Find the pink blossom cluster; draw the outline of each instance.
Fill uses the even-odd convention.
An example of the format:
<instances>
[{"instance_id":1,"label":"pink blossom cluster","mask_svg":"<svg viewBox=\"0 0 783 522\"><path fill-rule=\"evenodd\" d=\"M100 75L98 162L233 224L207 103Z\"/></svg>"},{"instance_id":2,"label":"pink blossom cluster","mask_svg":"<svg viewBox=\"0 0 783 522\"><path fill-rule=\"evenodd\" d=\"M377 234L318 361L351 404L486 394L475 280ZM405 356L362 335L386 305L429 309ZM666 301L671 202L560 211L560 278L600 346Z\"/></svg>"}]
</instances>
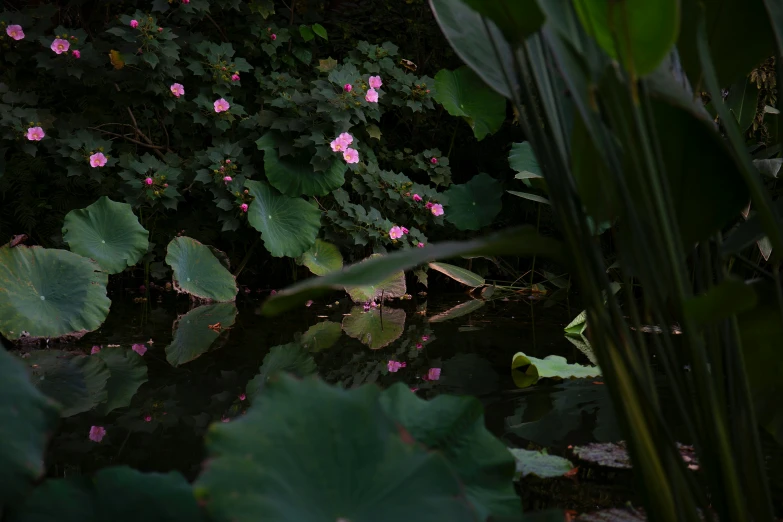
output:
<instances>
[{"instance_id":1,"label":"pink blossom cluster","mask_svg":"<svg viewBox=\"0 0 783 522\"><path fill-rule=\"evenodd\" d=\"M425 208L431 211L434 216L440 216L444 214L444 210L442 205L436 203L428 202L425 204ZM414 194L411 196L413 201L418 203L424 200L419 194Z\"/></svg>"},{"instance_id":2,"label":"pink blossom cluster","mask_svg":"<svg viewBox=\"0 0 783 522\"><path fill-rule=\"evenodd\" d=\"M353 143L353 137L350 133L342 133L330 143L331 149L335 152L342 152L345 161L350 164L359 162L359 158L358 151L348 146Z\"/></svg>"},{"instance_id":3,"label":"pink blossom cluster","mask_svg":"<svg viewBox=\"0 0 783 522\"><path fill-rule=\"evenodd\" d=\"M409 233L409 230L405 227L395 226L390 229L389 234L390 238L394 240L401 238L404 235Z\"/></svg>"},{"instance_id":4,"label":"pink blossom cluster","mask_svg":"<svg viewBox=\"0 0 783 522\"><path fill-rule=\"evenodd\" d=\"M382 81L380 76L370 76L368 82L370 87L365 95L365 101L372 103L378 103L379 94L376 89L379 89L382 85Z\"/></svg>"},{"instance_id":5,"label":"pink blossom cluster","mask_svg":"<svg viewBox=\"0 0 783 522\"><path fill-rule=\"evenodd\" d=\"M427 375L421 378L424 380L427 381L434 381L439 380L441 373L441 368L430 368Z\"/></svg>"},{"instance_id":6,"label":"pink blossom cluster","mask_svg":"<svg viewBox=\"0 0 783 522\"><path fill-rule=\"evenodd\" d=\"M396 373L398 371L402 368L406 367L406 363L405 362L401 362L389 360L387 364L388 371L392 373Z\"/></svg>"},{"instance_id":7,"label":"pink blossom cluster","mask_svg":"<svg viewBox=\"0 0 783 522\"><path fill-rule=\"evenodd\" d=\"M23 29L20 25L13 24L15 25L8 25L6 29L7 35L14 40L18 41L24 39L25 35Z\"/></svg>"}]
</instances>

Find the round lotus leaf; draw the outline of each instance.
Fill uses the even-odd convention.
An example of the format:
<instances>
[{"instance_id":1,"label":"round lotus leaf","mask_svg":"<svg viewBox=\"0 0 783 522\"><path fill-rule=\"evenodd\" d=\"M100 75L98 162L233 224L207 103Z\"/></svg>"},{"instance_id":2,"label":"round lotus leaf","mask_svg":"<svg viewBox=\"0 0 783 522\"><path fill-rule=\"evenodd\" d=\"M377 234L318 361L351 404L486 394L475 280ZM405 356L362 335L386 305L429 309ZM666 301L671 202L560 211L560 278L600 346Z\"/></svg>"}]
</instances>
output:
<instances>
[{"instance_id":1,"label":"round lotus leaf","mask_svg":"<svg viewBox=\"0 0 783 522\"><path fill-rule=\"evenodd\" d=\"M271 382L244 416L230 422L212 425L207 435L208 464L194 485L195 494L214 520L241 522L272 521L281 522L429 522L436 520L455 522L479 521L466 499L461 485L443 455L428 451L412 441L380 407L378 387L368 386L347 390L326 384L315 378L300 380L285 375Z\"/></svg>"},{"instance_id":2,"label":"round lotus leaf","mask_svg":"<svg viewBox=\"0 0 783 522\"><path fill-rule=\"evenodd\" d=\"M265 356L259 369L259 374L249 381L246 387L246 394L253 401L266 385L271 377L281 372L285 372L300 378L316 373L317 367L312 355L299 343L290 343L285 345L273 346Z\"/></svg>"},{"instance_id":3,"label":"round lotus leaf","mask_svg":"<svg viewBox=\"0 0 783 522\"><path fill-rule=\"evenodd\" d=\"M67 417L91 410L108 399L107 384L110 377L109 368L100 357L83 355L57 350L33 351L26 360L31 369L34 383L42 393L61 405L61 417Z\"/></svg>"},{"instance_id":4,"label":"round lotus leaf","mask_svg":"<svg viewBox=\"0 0 783 522\"><path fill-rule=\"evenodd\" d=\"M311 326L301 337L300 342L302 346L312 352L316 352L330 348L338 341L342 334L342 328L340 323L329 321L323 321Z\"/></svg>"},{"instance_id":5,"label":"round lotus leaf","mask_svg":"<svg viewBox=\"0 0 783 522\"><path fill-rule=\"evenodd\" d=\"M493 219L500 211L502 207L501 199L503 191L500 183L485 173L480 173L464 184L451 186L445 193L449 201L445 214L445 219L453 224L460 230L478 230L491 224Z\"/></svg>"},{"instance_id":6,"label":"round lotus leaf","mask_svg":"<svg viewBox=\"0 0 783 522\"><path fill-rule=\"evenodd\" d=\"M167 361L175 367L193 360L207 352L215 340L220 336L223 329L232 327L236 319L237 309L235 303L217 303L197 307L177 319L174 324L172 343L165 348Z\"/></svg>"},{"instance_id":7,"label":"round lotus leaf","mask_svg":"<svg viewBox=\"0 0 783 522\"><path fill-rule=\"evenodd\" d=\"M9 501L19 499L31 484L45 473L44 454L48 437L55 429L59 417L56 404L33 386L27 368L23 362L6 351L0 342L0 411L3 417L0 426L0 505L5 505Z\"/></svg>"},{"instance_id":8,"label":"round lotus leaf","mask_svg":"<svg viewBox=\"0 0 783 522\"><path fill-rule=\"evenodd\" d=\"M383 299L399 298L406 294L407 289L405 275L403 271L399 271L392 274L382 281L374 285L346 287L345 289L354 302L364 302ZM372 259L381 257L381 254L373 254L366 259Z\"/></svg>"},{"instance_id":9,"label":"round lotus leaf","mask_svg":"<svg viewBox=\"0 0 783 522\"><path fill-rule=\"evenodd\" d=\"M147 367L143 358L131 350L119 347L106 347L92 357L99 357L108 368L110 374L106 386L107 397L105 402L99 406L99 412L103 415L107 414L115 409L129 406L133 397L141 385L147 382Z\"/></svg>"},{"instance_id":10,"label":"round lotus leaf","mask_svg":"<svg viewBox=\"0 0 783 522\"><path fill-rule=\"evenodd\" d=\"M486 85L482 79L466 65L452 71L445 69L440 70L434 78L435 88L434 98L443 106L450 115L464 118L473 131L476 138L481 141L486 135L495 133L502 126L506 113L506 99Z\"/></svg>"},{"instance_id":11,"label":"round lotus leaf","mask_svg":"<svg viewBox=\"0 0 783 522\"><path fill-rule=\"evenodd\" d=\"M328 242L317 239L312 247L301 256L301 263L307 267L312 273L318 276L322 276L330 272L343 268L343 259L338 247Z\"/></svg>"},{"instance_id":12,"label":"round lotus leaf","mask_svg":"<svg viewBox=\"0 0 783 522\"><path fill-rule=\"evenodd\" d=\"M572 463L568 460L562 457L555 455L549 455L545 450L539 451L511 448L509 450L516 461L516 471L518 477L525 477L529 475L534 475L541 478L554 478L562 476L574 469Z\"/></svg>"},{"instance_id":13,"label":"round lotus leaf","mask_svg":"<svg viewBox=\"0 0 783 522\"><path fill-rule=\"evenodd\" d=\"M206 299L221 302L233 301L238 291L234 276L225 268L208 247L191 238L182 236L174 239L167 245L166 263L172 267L174 280L179 290L202 299Z\"/></svg>"},{"instance_id":14,"label":"round lotus leaf","mask_svg":"<svg viewBox=\"0 0 783 522\"><path fill-rule=\"evenodd\" d=\"M0 247L0 331L8 340L15 340L24 336L54 338L69 335L78 336L98 328L104 321L109 311L110 301L106 294L107 273L102 271L97 263L79 255L65 250L18 246L13 248Z\"/></svg>"},{"instance_id":15,"label":"round lotus leaf","mask_svg":"<svg viewBox=\"0 0 783 522\"><path fill-rule=\"evenodd\" d=\"M111 274L122 272L126 267L135 265L148 250L149 242L149 233L139 222L128 203L115 202L104 196L91 205L83 209L72 210L65 217L63 229L63 238L73 252L96 261L105 271Z\"/></svg>"},{"instance_id":16,"label":"round lotus leaf","mask_svg":"<svg viewBox=\"0 0 783 522\"><path fill-rule=\"evenodd\" d=\"M563 379L596 377L602 375L599 366L585 366L577 364L569 364L563 356L551 355L541 359L518 352L512 357L512 375L518 387L523 388L533 384L540 378L552 378Z\"/></svg>"},{"instance_id":17,"label":"round lotus leaf","mask_svg":"<svg viewBox=\"0 0 783 522\"><path fill-rule=\"evenodd\" d=\"M342 327L347 335L356 339L374 350L387 346L402 336L404 329L406 315L404 310L389 308L373 308L365 312L362 307L354 307L350 314L343 318Z\"/></svg>"},{"instance_id":18,"label":"round lotus leaf","mask_svg":"<svg viewBox=\"0 0 783 522\"><path fill-rule=\"evenodd\" d=\"M320 210L299 197L291 197L281 194L276 190L265 183L257 181L248 181L245 185L254 199L248 209L248 222L261 233L266 248L274 257L298 257L307 251L315 243L320 227Z\"/></svg>"}]
</instances>

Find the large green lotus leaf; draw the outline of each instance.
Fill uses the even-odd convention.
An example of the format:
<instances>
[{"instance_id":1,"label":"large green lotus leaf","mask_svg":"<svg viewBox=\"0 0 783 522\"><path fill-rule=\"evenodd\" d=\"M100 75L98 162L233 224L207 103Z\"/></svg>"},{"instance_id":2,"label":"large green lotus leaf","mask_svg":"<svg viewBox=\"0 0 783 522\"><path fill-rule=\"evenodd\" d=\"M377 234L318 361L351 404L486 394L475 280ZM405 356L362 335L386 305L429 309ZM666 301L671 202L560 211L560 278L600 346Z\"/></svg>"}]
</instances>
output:
<instances>
[{"instance_id":1,"label":"large green lotus leaf","mask_svg":"<svg viewBox=\"0 0 783 522\"><path fill-rule=\"evenodd\" d=\"M212 425L207 435L208 464L194 485L196 495L215 521L250 522L265 520L279 522L431 522L435 520L458 522L478 520L466 500L456 476L443 456L420 447L385 414L379 403L379 389L372 385L349 390L330 386L315 378L298 380L288 375L270 383L244 416L230 422Z\"/></svg>"},{"instance_id":2,"label":"large green lotus leaf","mask_svg":"<svg viewBox=\"0 0 783 522\"><path fill-rule=\"evenodd\" d=\"M23 495L30 484L45 473L44 453L48 437L54 431L59 416L56 403L33 386L27 369L24 363L4 349L0 340L0 441L0 506Z\"/></svg>"},{"instance_id":3,"label":"large green lotus leaf","mask_svg":"<svg viewBox=\"0 0 783 522\"><path fill-rule=\"evenodd\" d=\"M107 397L106 402L101 405L99 409L101 414L107 414L115 409L128 406L139 387L147 381L147 367L144 359L131 350L118 347L106 347L96 354L105 364L108 368L110 375L106 385Z\"/></svg>"},{"instance_id":4,"label":"large green lotus leaf","mask_svg":"<svg viewBox=\"0 0 783 522\"><path fill-rule=\"evenodd\" d=\"M110 377L109 368L100 357L84 355L57 350L33 351L26 360L31 369L32 381L42 393L61 405L61 417L67 417L90 410L108 400L107 383Z\"/></svg>"},{"instance_id":5,"label":"large green lotus leaf","mask_svg":"<svg viewBox=\"0 0 783 522\"><path fill-rule=\"evenodd\" d=\"M343 258L337 246L322 240L317 239L312 247L301 256L300 260L314 275L321 276L333 271L343 268Z\"/></svg>"},{"instance_id":6,"label":"large green lotus leaf","mask_svg":"<svg viewBox=\"0 0 783 522\"><path fill-rule=\"evenodd\" d=\"M261 233L266 248L274 257L296 257L302 255L314 245L320 226L320 210L299 197L291 197L281 194L265 183L258 181L247 181L245 185L254 199L248 210L248 219L250 224Z\"/></svg>"},{"instance_id":7,"label":"large green lotus leaf","mask_svg":"<svg viewBox=\"0 0 783 522\"><path fill-rule=\"evenodd\" d=\"M562 457L555 455L550 455L544 450L540 451L512 448L509 449L516 462L516 472L518 478L523 478L529 475L534 475L540 478L554 478L562 476L573 469L572 463L568 460Z\"/></svg>"},{"instance_id":8,"label":"large green lotus leaf","mask_svg":"<svg viewBox=\"0 0 783 522\"><path fill-rule=\"evenodd\" d=\"M497 180L484 173L480 173L464 184L451 186L445 193L449 202L445 215L446 220L452 223L460 230L477 230L492 223L493 218L499 213L502 207L501 199L503 192L501 185Z\"/></svg>"},{"instance_id":9,"label":"large green lotus leaf","mask_svg":"<svg viewBox=\"0 0 783 522\"><path fill-rule=\"evenodd\" d=\"M301 337L300 342L302 346L312 352L316 352L330 348L338 341L342 334L342 328L340 323L329 321L322 321L310 327Z\"/></svg>"},{"instance_id":10,"label":"large green lotus leaf","mask_svg":"<svg viewBox=\"0 0 783 522\"><path fill-rule=\"evenodd\" d=\"M483 521L491 517L518 517L521 513L521 502L514 490L512 483L515 473L515 462L505 445L486 429L482 404L475 397L441 395L430 401L422 400L409 390L406 384L397 383L382 393L381 404L388 415L403 426L419 442L429 449L443 453L465 486L468 498Z\"/></svg>"},{"instance_id":11,"label":"large green lotus leaf","mask_svg":"<svg viewBox=\"0 0 783 522\"><path fill-rule=\"evenodd\" d=\"M126 267L135 265L148 250L149 242L149 233L139 222L128 203L115 202L104 196L91 205L83 209L72 210L65 217L63 229L63 238L73 252L94 260L107 272L111 274L122 272Z\"/></svg>"},{"instance_id":12,"label":"large green lotus leaf","mask_svg":"<svg viewBox=\"0 0 783 522\"><path fill-rule=\"evenodd\" d=\"M180 317L174 322L172 342L165 349L167 361L174 366L179 366L195 359L207 352L213 343L221 334L219 328L209 328L218 324L221 329L230 328L234 324L237 313L237 309L235 303L217 303L197 307Z\"/></svg>"},{"instance_id":13,"label":"large green lotus leaf","mask_svg":"<svg viewBox=\"0 0 783 522\"><path fill-rule=\"evenodd\" d=\"M345 289L354 302L366 302L375 300L399 298L406 294L407 289L405 275L403 271L399 271L394 273L377 283L372 285L346 287ZM381 254L372 254L365 262L370 259L381 257Z\"/></svg>"},{"instance_id":14,"label":"large green lotus leaf","mask_svg":"<svg viewBox=\"0 0 783 522\"><path fill-rule=\"evenodd\" d=\"M104 321L109 311L110 301L106 294L107 274L101 270L98 264L77 254L63 250L19 246L12 248L0 247L0 331L8 340L16 340L23 336L52 338L73 335L78 336L98 328Z\"/></svg>"},{"instance_id":15,"label":"large green lotus leaf","mask_svg":"<svg viewBox=\"0 0 783 522\"><path fill-rule=\"evenodd\" d=\"M233 301L238 291L235 278L221 263L215 256L208 247L191 238L183 236L172 240L167 247L166 263L172 267L174 280L179 290L199 298L222 302Z\"/></svg>"},{"instance_id":16,"label":"large green lotus leaf","mask_svg":"<svg viewBox=\"0 0 783 522\"><path fill-rule=\"evenodd\" d=\"M161 473L143 473L127 467L112 467L99 470L93 478L76 476L71 478L47 480L26 497L23 503L12 510L9 517L9 522L132 522L201 522L204 517L197 504L190 485L179 472Z\"/></svg>"},{"instance_id":17,"label":"large green lotus leaf","mask_svg":"<svg viewBox=\"0 0 783 522\"><path fill-rule=\"evenodd\" d=\"M563 379L596 377L602 375L599 366L585 366L577 364L569 364L563 356L551 355L541 359L518 352L513 356L511 366L513 378L518 387L523 388L531 385L541 378L554 378Z\"/></svg>"},{"instance_id":18,"label":"large green lotus leaf","mask_svg":"<svg viewBox=\"0 0 783 522\"><path fill-rule=\"evenodd\" d=\"M506 110L506 100L490 88L468 66L463 66L453 71L442 69L435 75L435 92L434 97L452 116L463 117L473 131L475 137L479 140L499 130L505 118Z\"/></svg>"},{"instance_id":19,"label":"large green lotus leaf","mask_svg":"<svg viewBox=\"0 0 783 522\"><path fill-rule=\"evenodd\" d=\"M299 343L290 343L272 347L269 352L264 358L259 369L259 374L249 381L246 387L246 394L253 402L265 387L271 378L281 372L286 372L301 378L317 372L317 365L305 346Z\"/></svg>"},{"instance_id":20,"label":"large green lotus leaf","mask_svg":"<svg viewBox=\"0 0 783 522\"><path fill-rule=\"evenodd\" d=\"M399 338L403 334L406 317L405 310L382 307L373 308L365 312L362 307L353 307L350 314L343 318L342 327L347 335L356 339L374 350L387 346Z\"/></svg>"},{"instance_id":21,"label":"large green lotus leaf","mask_svg":"<svg viewBox=\"0 0 783 522\"><path fill-rule=\"evenodd\" d=\"M474 272L458 266L445 263L435 262L433 263L429 263L429 267L469 287L474 287L483 286L485 282L484 278Z\"/></svg>"},{"instance_id":22,"label":"large green lotus leaf","mask_svg":"<svg viewBox=\"0 0 783 522\"><path fill-rule=\"evenodd\" d=\"M309 161L297 161L291 158L281 159L274 145L274 141L268 134L256 141L257 148L264 151L264 171L270 184L282 193L290 197L307 196L323 196L342 186L345 181L344 174L347 168L347 164L338 154L327 171L323 172L315 172Z\"/></svg>"}]
</instances>

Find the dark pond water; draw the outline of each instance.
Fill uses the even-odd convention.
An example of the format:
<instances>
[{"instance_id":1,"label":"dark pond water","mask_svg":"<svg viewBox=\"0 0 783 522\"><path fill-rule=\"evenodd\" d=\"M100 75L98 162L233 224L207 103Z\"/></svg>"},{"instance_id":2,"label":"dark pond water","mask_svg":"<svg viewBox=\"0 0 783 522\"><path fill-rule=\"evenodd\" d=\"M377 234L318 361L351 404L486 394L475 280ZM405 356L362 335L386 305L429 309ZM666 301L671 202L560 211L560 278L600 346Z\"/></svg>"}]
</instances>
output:
<instances>
[{"instance_id":1,"label":"dark pond water","mask_svg":"<svg viewBox=\"0 0 783 522\"><path fill-rule=\"evenodd\" d=\"M563 336L563 328L579 310L543 306L542 302L492 300L481 305L464 294L399 302L366 313L347 298L330 303L320 302L280 317L267 318L256 314L261 300L240 296L234 325L217 333L215 323L230 324L234 314L234 304L210 305L194 308L169 293L148 302L134 303L132 298L114 297L111 313L102 328L66 348L89 353L92 346L145 344L148 381L139 388L129 408L118 409L104 417L92 411L65 418L50 450L49 473L53 476L88 473L104 466L126 464L144 471L178 470L192 480L198 472L203 456L203 437L209 424L240 416L249 403L243 396L248 381L258 374L262 362L274 347L296 342L306 345L323 380L350 388L372 382L384 387L402 380L424 398L443 393L473 395L484 404L487 427L510 446L526 447L530 442L557 450L569 445L597 441L615 441L621 438L606 388L599 379L541 382L523 390L516 387L509 367L516 351L539 358L558 354L572 363L591 364L587 355ZM89 440L88 434L92 425L104 426L107 435L99 445ZM441 321L442 315L457 307L468 314ZM406 364L396 372L388 372L389 360ZM441 369L438 380L427 379L434 367ZM275 348L279 355L291 347ZM175 330L179 340L171 346Z\"/></svg>"}]
</instances>

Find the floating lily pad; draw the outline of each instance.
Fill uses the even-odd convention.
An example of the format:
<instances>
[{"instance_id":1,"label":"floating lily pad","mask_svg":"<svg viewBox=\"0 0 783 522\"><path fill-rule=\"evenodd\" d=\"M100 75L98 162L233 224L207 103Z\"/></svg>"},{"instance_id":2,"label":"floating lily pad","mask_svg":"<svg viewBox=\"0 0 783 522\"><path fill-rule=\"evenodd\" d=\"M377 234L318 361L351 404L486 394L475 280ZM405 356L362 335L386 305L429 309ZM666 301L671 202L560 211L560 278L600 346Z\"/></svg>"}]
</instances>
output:
<instances>
[{"instance_id":1,"label":"floating lily pad","mask_svg":"<svg viewBox=\"0 0 783 522\"><path fill-rule=\"evenodd\" d=\"M461 303L445 311L430 318L428 322L433 323L442 322L460 317L466 316L484 306L485 301L473 299L469 301Z\"/></svg>"},{"instance_id":2,"label":"floating lily pad","mask_svg":"<svg viewBox=\"0 0 783 522\"><path fill-rule=\"evenodd\" d=\"M167 362L174 366L182 365L195 359L207 352L215 340L227 329L233 326L237 313L237 309L235 303L217 303L197 307L180 317L174 322L172 343L165 348Z\"/></svg>"},{"instance_id":3,"label":"floating lily pad","mask_svg":"<svg viewBox=\"0 0 783 522\"><path fill-rule=\"evenodd\" d=\"M343 268L343 259L337 246L322 240L317 239L312 247L302 255L301 262L314 274L318 276L322 276L330 272Z\"/></svg>"},{"instance_id":4,"label":"floating lily pad","mask_svg":"<svg viewBox=\"0 0 783 522\"><path fill-rule=\"evenodd\" d=\"M338 341L342 334L342 327L340 323L329 321L323 321L311 326L302 336L300 340L302 346L312 352L316 352L330 348Z\"/></svg>"},{"instance_id":5,"label":"floating lily pad","mask_svg":"<svg viewBox=\"0 0 783 522\"><path fill-rule=\"evenodd\" d=\"M485 279L479 275L471 271L461 267L445 263L438 262L434 262L427 265L431 268L469 287L474 287L483 286L485 283Z\"/></svg>"},{"instance_id":6,"label":"floating lily pad","mask_svg":"<svg viewBox=\"0 0 783 522\"><path fill-rule=\"evenodd\" d=\"M209 463L194 485L196 495L213 519L240 522L267 520L278 522L385 522L478 521L465 498L457 478L442 454L427 451L411 441L384 412L379 403L379 389L373 385L347 390L327 385L314 378L297 380L287 375L271 383L244 416L229 423L212 425L206 439Z\"/></svg>"},{"instance_id":7,"label":"floating lily pad","mask_svg":"<svg viewBox=\"0 0 783 522\"><path fill-rule=\"evenodd\" d=\"M54 338L68 335L79 336L96 329L103 323L109 311L110 301L106 294L107 274L101 270L98 264L77 254L64 250L17 246L13 248L0 247L0 331L8 340L16 340L28 336L34 338Z\"/></svg>"},{"instance_id":8,"label":"floating lily pad","mask_svg":"<svg viewBox=\"0 0 783 522\"><path fill-rule=\"evenodd\" d=\"M345 289L354 302L365 302L375 300L398 298L406 294L407 290L405 276L403 270L392 274L380 282L374 285L346 287ZM382 257L381 254L373 254L366 260Z\"/></svg>"},{"instance_id":9,"label":"floating lily pad","mask_svg":"<svg viewBox=\"0 0 783 522\"><path fill-rule=\"evenodd\" d=\"M502 207L501 199L503 194L501 184L495 179L484 173L480 173L464 184L451 186L445 193L448 198L448 204L445 215L445 219L453 224L460 230L478 230L491 224L493 219L500 211Z\"/></svg>"},{"instance_id":10,"label":"floating lily pad","mask_svg":"<svg viewBox=\"0 0 783 522\"><path fill-rule=\"evenodd\" d=\"M109 274L121 273L125 268L135 265L147 251L149 246L149 233L139 222L128 203L115 202L104 196L84 209L73 210L65 216L63 230L63 240L68 243L72 251L80 255L94 260Z\"/></svg>"},{"instance_id":11,"label":"floating lily pad","mask_svg":"<svg viewBox=\"0 0 783 522\"><path fill-rule=\"evenodd\" d=\"M577 364L569 364L563 356L551 355L541 359L526 355L519 351L513 357L511 366L513 379L518 387L522 388L532 385L541 378L555 378L564 379L594 377L601 376L601 371L598 366L584 366Z\"/></svg>"},{"instance_id":12,"label":"floating lily pad","mask_svg":"<svg viewBox=\"0 0 783 522\"><path fill-rule=\"evenodd\" d=\"M199 298L221 302L233 301L238 291L234 276L225 268L208 247L191 238L182 236L176 238L170 242L167 248L166 263L172 267L174 280L178 290Z\"/></svg>"},{"instance_id":13,"label":"floating lily pad","mask_svg":"<svg viewBox=\"0 0 783 522\"><path fill-rule=\"evenodd\" d=\"M253 402L267 384L272 376L281 372L286 372L301 378L317 372L317 367L312 355L299 343L291 343L284 345L274 346L264 358L259 369L259 374L249 381L246 388L247 395Z\"/></svg>"},{"instance_id":14,"label":"floating lily pad","mask_svg":"<svg viewBox=\"0 0 783 522\"><path fill-rule=\"evenodd\" d=\"M147 367L144 359L134 352L120 347L106 347L93 357L99 357L106 365L110 374L106 384L107 400L100 407L100 413L104 415L116 409L128 406L139 387L147 381Z\"/></svg>"},{"instance_id":15,"label":"floating lily pad","mask_svg":"<svg viewBox=\"0 0 783 522\"><path fill-rule=\"evenodd\" d=\"M31 369L32 381L42 393L61 405L61 417L67 417L90 410L108 399L106 387L110 374L108 367L101 358L57 350L42 350L30 353L26 360Z\"/></svg>"},{"instance_id":16,"label":"floating lily pad","mask_svg":"<svg viewBox=\"0 0 783 522\"><path fill-rule=\"evenodd\" d=\"M320 210L301 198L283 195L265 183L258 181L247 181L245 185L254 199L248 209L248 222L261 233L266 248L274 257L299 257L314 245L320 228Z\"/></svg>"},{"instance_id":17,"label":"floating lily pad","mask_svg":"<svg viewBox=\"0 0 783 522\"><path fill-rule=\"evenodd\" d=\"M446 110L450 115L464 118L473 131L476 138L480 141L489 134L493 134L502 126L506 112L506 99L486 85L473 70L465 65L453 71L442 69L435 76L435 90L434 97Z\"/></svg>"},{"instance_id":18,"label":"floating lily pad","mask_svg":"<svg viewBox=\"0 0 783 522\"><path fill-rule=\"evenodd\" d=\"M404 310L383 307L373 308L365 312L362 307L353 307L350 314L343 318L342 327L347 335L356 339L374 350L387 346L399 338L403 334L406 317Z\"/></svg>"},{"instance_id":19,"label":"floating lily pad","mask_svg":"<svg viewBox=\"0 0 783 522\"><path fill-rule=\"evenodd\" d=\"M54 431L59 415L56 403L34 387L25 364L5 350L0 343L0 424L0 505L6 505L9 501L19 499L31 484L45 473L44 453L49 435Z\"/></svg>"},{"instance_id":20,"label":"floating lily pad","mask_svg":"<svg viewBox=\"0 0 783 522\"><path fill-rule=\"evenodd\" d=\"M516 461L516 470L518 478L523 478L529 475L534 475L540 478L556 478L564 475L573 469L572 463L568 460L562 457L554 455L549 455L545 450L537 451L513 448L508 449Z\"/></svg>"}]
</instances>

